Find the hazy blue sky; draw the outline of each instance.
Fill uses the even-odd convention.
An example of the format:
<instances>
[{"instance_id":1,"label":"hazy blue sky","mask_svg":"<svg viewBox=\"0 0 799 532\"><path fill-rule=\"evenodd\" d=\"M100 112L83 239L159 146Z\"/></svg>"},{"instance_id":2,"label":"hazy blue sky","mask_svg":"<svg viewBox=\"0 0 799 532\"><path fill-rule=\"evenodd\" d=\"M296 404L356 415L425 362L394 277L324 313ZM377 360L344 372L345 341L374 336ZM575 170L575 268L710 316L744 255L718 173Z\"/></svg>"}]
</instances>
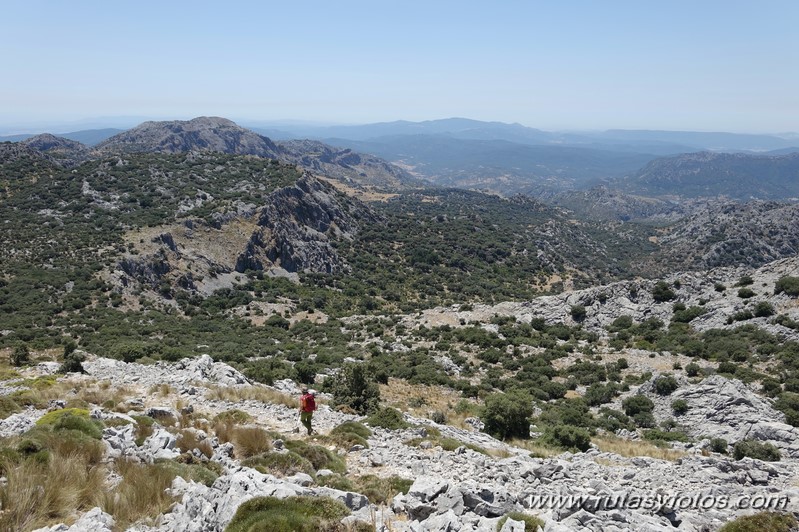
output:
<instances>
[{"instance_id":1,"label":"hazy blue sky","mask_svg":"<svg viewBox=\"0 0 799 532\"><path fill-rule=\"evenodd\" d=\"M288 119L346 123L462 117L520 123L546 129L635 128L775 132L799 130L799 0L635 0L491 1L280 1L59 1L3 0L1 11L0 129L21 124L63 122L105 116L130 116L166 119L215 114L241 121Z\"/></svg>"}]
</instances>

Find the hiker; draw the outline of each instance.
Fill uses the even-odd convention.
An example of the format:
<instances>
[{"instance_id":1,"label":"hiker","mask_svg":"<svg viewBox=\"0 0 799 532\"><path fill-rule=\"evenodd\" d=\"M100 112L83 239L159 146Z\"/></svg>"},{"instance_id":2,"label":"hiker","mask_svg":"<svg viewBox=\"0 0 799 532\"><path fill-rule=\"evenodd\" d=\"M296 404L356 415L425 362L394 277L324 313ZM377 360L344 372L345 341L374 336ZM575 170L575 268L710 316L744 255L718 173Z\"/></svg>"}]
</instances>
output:
<instances>
[{"instance_id":1,"label":"hiker","mask_svg":"<svg viewBox=\"0 0 799 532\"><path fill-rule=\"evenodd\" d=\"M316 409L315 397L316 393L315 390L311 389L303 388L300 400L300 420L307 430L307 434L311 435L313 431L312 428L312 421L313 413Z\"/></svg>"}]
</instances>

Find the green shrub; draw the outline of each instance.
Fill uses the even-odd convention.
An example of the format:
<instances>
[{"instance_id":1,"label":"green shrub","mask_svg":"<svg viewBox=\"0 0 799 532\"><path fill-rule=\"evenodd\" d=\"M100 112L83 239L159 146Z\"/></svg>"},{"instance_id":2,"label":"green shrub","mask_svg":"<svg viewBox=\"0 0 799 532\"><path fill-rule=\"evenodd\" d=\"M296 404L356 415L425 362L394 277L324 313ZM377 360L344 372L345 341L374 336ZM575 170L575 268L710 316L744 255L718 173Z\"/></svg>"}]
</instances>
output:
<instances>
[{"instance_id":1,"label":"green shrub","mask_svg":"<svg viewBox=\"0 0 799 532\"><path fill-rule=\"evenodd\" d=\"M376 382L370 378L366 367L362 364L348 364L342 368L332 387L333 398L336 405L349 407L359 414L364 415L375 411L379 408L380 396L379 388Z\"/></svg>"},{"instance_id":2,"label":"green shrub","mask_svg":"<svg viewBox=\"0 0 799 532\"><path fill-rule=\"evenodd\" d=\"M672 412L677 416L685 414L689 408L687 401L682 399L678 399L671 403Z\"/></svg>"},{"instance_id":3,"label":"green shrub","mask_svg":"<svg viewBox=\"0 0 799 532\"><path fill-rule=\"evenodd\" d=\"M735 460L740 460L745 457L749 457L765 461L778 461L782 458L779 449L770 443L765 443L755 440L743 440L735 443L733 450L733 455Z\"/></svg>"},{"instance_id":4,"label":"green shrub","mask_svg":"<svg viewBox=\"0 0 799 532\"><path fill-rule=\"evenodd\" d=\"M561 448L567 450L572 450L576 449L584 452L590 448L590 433L585 429L573 426L563 425L555 425L546 428L541 439L545 444Z\"/></svg>"},{"instance_id":5,"label":"green shrub","mask_svg":"<svg viewBox=\"0 0 799 532\"><path fill-rule=\"evenodd\" d=\"M501 531L507 520L510 519L517 521L521 521L525 523L525 531L529 531L533 532L537 531L539 527L543 530L545 526L545 522L538 517L518 512L511 512L504 515L498 522L496 528L497 532Z\"/></svg>"},{"instance_id":6,"label":"green shrub","mask_svg":"<svg viewBox=\"0 0 799 532\"><path fill-rule=\"evenodd\" d=\"M735 285L737 287L741 287L748 286L754 284L754 281L752 277L748 275L744 275L739 278L739 279Z\"/></svg>"},{"instance_id":7,"label":"green shrub","mask_svg":"<svg viewBox=\"0 0 799 532\"><path fill-rule=\"evenodd\" d=\"M572 305L570 311L571 317L576 321L580 322L584 320L587 316L587 312L585 306L581 305Z\"/></svg>"},{"instance_id":8,"label":"green shrub","mask_svg":"<svg viewBox=\"0 0 799 532\"><path fill-rule=\"evenodd\" d=\"M517 391L504 394L493 394L486 397L485 404L481 418L485 425L484 431L500 439L514 437L529 438L529 432L530 418L533 412L532 400L529 395Z\"/></svg>"},{"instance_id":9,"label":"green shrub","mask_svg":"<svg viewBox=\"0 0 799 532\"><path fill-rule=\"evenodd\" d=\"M64 409L59 409L51 411L42 416L36 423L37 426L54 425L63 417L68 416L81 417L89 420L89 411L85 409L73 408L66 408Z\"/></svg>"},{"instance_id":10,"label":"green shrub","mask_svg":"<svg viewBox=\"0 0 799 532\"><path fill-rule=\"evenodd\" d=\"M650 429L643 432L644 439L652 441L676 441L685 442L690 441L690 437L683 432L679 431L666 431L658 429Z\"/></svg>"},{"instance_id":11,"label":"green shrub","mask_svg":"<svg viewBox=\"0 0 799 532\"><path fill-rule=\"evenodd\" d=\"M740 288L737 293L738 297L742 298L743 299L747 299L755 296L756 294L754 291L748 288Z\"/></svg>"},{"instance_id":12,"label":"green shrub","mask_svg":"<svg viewBox=\"0 0 799 532\"><path fill-rule=\"evenodd\" d=\"M300 440L290 440L285 442L286 448L309 461L315 470L324 469L328 469L337 473L344 473L346 470L346 464L342 459L332 451L324 447L317 445L312 445Z\"/></svg>"},{"instance_id":13,"label":"green shrub","mask_svg":"<svg viewBox=\"0 0 799 532\"><path fill-rule=\"evenodd\" d=\"M17 367L25 365L30 362L30 354L27 345L23 344L18 344L14 349L10 357L10 361L12 365Z\"/></svg>"},{"instance_id":14,"label":"green shrub","mask_svg":"<svg viewBox=\"0 0 799 532\"><path fill-rule=\"evenodd\" d=\"M288 476L301 472L311 475L315 475L315 471L310 461L294 452L289 451L281 453L275 452L269 452L260 454L242 461L242 465L253 468L264 474L274 474Z\"/></svg>"},{"instance_id":15,"label":"green shrub","mask_svg":"<svg viewBox=\"0 0 799 532\"><path fill-rule=\"evenodd\" d=\"M763 301L758 303L755 307L754 314L757 317L768 317L774 315L775 311L774 307L771 303Z\"/></svg>"},{"instance_id":16,"label":"green shrub","mask_svg":"<svg viewBox=\"0 0 799 532\"><path fill-rule=\"evenodd\" d=\"M67 414L57 419L53 426L54 431L75 430L85 434L90 437L98 440L102 439L102 428L100 423L83 416Z\"/></svg>"},{"instance_id":17,"label":"green shrub","mask_svg":"<svg viewBox=\"0 0 799 532\"><path fill-rule=\"evenodd\" d=\"M721 438L712 438L709 443L710 451L721 454L727 454L728 443L725 439Z\"/></svg>"},{"instance_id":18,"label":"green shrub","mask_svg":"<svg viewBox=\"0 0 799 532\"><path fill-rule=\"evenodd\" d=\"M367 418L367 422L374 427L380 427L391 430L398 430L408 428L409 424L405 420L401 412L391 407L386 407L379 410Z\"/></svg>"},{"instance_id":19,"label":"green shrub","mask_svg":"<svg viewBox=\"0 0 799 532\"><path fill-rule=\"evenodd\" d=\"M672 319L672 321L683 323L687 323L700 316L705 313L705 309L701 307L697 306L693 306L686 309L682 309L674 312Z\"/></svg>"},{"instance_id":20,"label":"green shrub","mask_svg":"<svg viewBox=\"0 0 799 532\"><path fill-rule=\"evenodd\" d=\"M622 406L626 415L633 416L642 412L649 412L651 413L654 408L654 403L647 397L639 394L627 398L622 401Z\"/></svg>"},{"instance_id":21,"label":"green shrub","mask_svg":"<svg viewBox=\"0 0 799 532\"><path fill-rule=\"evenodd\" d=\"M690 377L694 377L698 375L701 369L699 365L693 362L691 362L685 366L685 371L687 376Z\"/></svg>"},{"instance_id":22,"label":"green shrub","mask_svg":"<svg viewBox=\"0 0 799 532\"><path fill-rule=\"evenodd\" d=\"M9 416L22 410L22 409L11 397L5 396L0 396L0 419L5 419Z\"/></svg>"},{"instance_id":23,"label":"green shrub","mask_svg":"<svg viewBox=\"0 0 799 532\"><path fill-rule=\"evenodd\" d=\"M398 493L407 494L414 480L394 476L383 478L372 475L366 475L355 478L355 492L365 495L372 504L388 504Z\"/></svg>"},{"instance_id":24,"label":"green shrub","mask_svg":"<svg viewBox=\"0 0 799 532\"><path fill-rule=\"evenodd\" d=\"M219 472L212 469L212 462L204 463L182 463L172 460L156 460L155 463L166 469L173 476L200 483L210 487L219 476Z\"/></svg>"},{"instance_id":25,"label":"green shrub","mask_svg":"<svg viewBox=\"0 0 799 532\"><path fill-rule=\"evenodd\" d=\"M775 512L762 512L757 514L740 517L724 525L718 532L790 532L796 529L797 525L797 521L791 514L782 514Z\"/></svg>"},{"instance_id":26,"label":"green shrub","mask_svg":"<svg viewBox=\"0 0 799 532\"><path fill-rule=\"evenodd\" d=\"M655 390L658 395L669 395L673 392L678 388L678 384L676 380L673 376L669 375L662 375L657 377L654 383Z\"/></svg>"},{"instance_id":27,"label":"green shrub","mask_svg":"<svg viewBox=\"0 0 799 532\"><path fill-rule=\"evenodd\" d=\"M612 383L606 385L598 383L594 383L587 388L583 398L589 406L597 406L611 402L618 393L619 391L619 385Z\"/></svg>"},{"instance_id":28,"label":"green shrub","mask_svg":"<svg viewBox=\"0 0 799 532\"><path fill-rule=\"evenodd\" d=\"M296 496L283 499L279 499L271 497L260 497L248 500L239 507L230 523L225 530L229 532L320 532L341 530L340 520L351 514L346 506L340 502L329 498L319 497Z\"/></svg>"},{"instance_id":29,"label":"green shrub","mask_svg":"<svg viewBox=\"0 0 799 532\"><path fill-rule=\"evenodd\" d=\"M316 478L316 483L320 486L329 487L337 490L354 492L356 489L354 482L345 476L338 474L332 474Z\"/></svg>"},{"instance_id":30,"label":"green shrub","mask_svg":"<svg viewBox=\"0 0 799 532\"><path fill-rule=\"evenodd\" d=\"M83 355L73 350L64 355L63 361L58 370L59 373L86 373L82 365Z\"/></svg>"},{"instance_id":31,"label":"green shrub","mask_svg":"<svg viewBox=\"0 0 799 532\"><path fill-rule=\"evenodd\" d=\"M787 276L782 276L775 284L774 295L779 294L783 292L794 297L799 296L799 277Z\"/></svg>"},{"instance_id":32,"label":"green shrub","mask_svg":"<svg viewBox=\"0 0 799 532\"><path fill-rule=\"evenodd\" d=\"M346 422L337 426L330 431L329 436L333 441L350 446L358 444L368 448L369 446L366 439L372 435L372 431L367 427L361 423L357 422Z\"/></svg>"},{"instance_id":33,"label":"green shrub","mask_svg":"<svg viewBox=\"0 0 799 532\"><path fill-rule=\"evenodd\" d=\"M774 406L785 414L787 423L794 426L799 426L799 393L787 391L780 393ZM787 388L790 383L786 383Z\"/></svg>"},{"instance_id":34,"label":"green shrub","mask_svg":"<svg viewBox=\"0 0 799 532\"><path fill-rule=\"evenodd\" d=\"M676 295L669 285L664 281L658 281L654 286L652 290L652 296L656 302L664 302L672 300L676 298Z\"/></svg>"}]
</instances>

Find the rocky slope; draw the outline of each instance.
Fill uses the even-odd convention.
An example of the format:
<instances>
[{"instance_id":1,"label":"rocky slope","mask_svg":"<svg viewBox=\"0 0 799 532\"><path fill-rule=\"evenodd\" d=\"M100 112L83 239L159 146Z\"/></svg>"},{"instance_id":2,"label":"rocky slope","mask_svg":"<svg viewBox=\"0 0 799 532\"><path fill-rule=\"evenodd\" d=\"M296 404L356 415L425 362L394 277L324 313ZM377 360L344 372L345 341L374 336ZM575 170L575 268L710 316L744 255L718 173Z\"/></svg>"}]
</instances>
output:
<instances>
[{"instance_id":1,"label":"rocky slope","mask_svg":"<svg viewBox=\"0 0 799 532\"><path fill-rule=\"evenodd\" d=\"M369 448L338 449L351 474L397 475L414 480L407 494L397 496L386 506L375 505L362 494L318 486L317 479L331 473L319 470L316 479L302 472L282 479L241 465L232 446L203 431L195 433L213 449L211 460L221 466L221 474L210 486L175 478L170 491L178 502L154 524L137 524L127 530L141 531L223 531L240 504L258 495L282 498L297 495L329 497L342 501L352 512L346 523L362 521L384 531L451 530L494 531L499 518L512 510L537 515L545 521L545 531L710 530L738 515L764 509L797 512L799 460L786 454L782 461L769 463L747 458L738 461L702 449L704 444L689 447L674 461L641 456L627 457L593 448L584 453L566 453L548 458L533 458L526 451L494 440L482 433L437 424L425 419L407 417L413 428L393 431L376 428L368 439ZM285 439L293 438L296 410L283 405L251 400L233 402L214 399L213 390L221 385L231 390L252 388L245 378L233 369L204 355L193 360L147 366L93 357L84 363L88 375L65 376L74 391L101 381L125 390L131 415L163 416L180 405L210 419L214 414L235 408L253 415L254 424L283 434ZM749 436L773 441L776 425L768 408L756 414L760 429L746 430L747 422L761 406L742 384L715 376L677 391L692 403L692 419L699 426L709 423L728 428L726 435L742 429ZM179 458L175 428L155 422L152 435L137 445L132 425L118 425L103 430L107 458L146 462ZM113 518L96 507L71 524L39 529L43 532L113 531ZM0 421L0 433L6 436L23 432L46 412L29 410ZM340 423L357 419L322 406L315 417L318 430L325 433ZM433 431L491 451L486 455L463 446L449 451L430 442ZM123 415L92 404L92 416L100 420ZM44 363L27 371L29 376L49 374L57 365ZM169 395L147 393L168 384ZM795 429L784 437L797 441ZM14 383L6 382L4 390L11 389ZM421 444L408 445L413 438ZM650 393L644 384L640 392Z\"/></svg>"},{"instance_id":2,"label":"rocky slope","mask_svg":"<svg viewBox=\"0 0 799 532\"><path fill-rule=\"evenodd\" d=\"M429 326L447 325L457 327L470 323L488 323L493 316L514 316L517 321L528 322L541 317L548 323L579 324L590 332L606 336L608 326L616 319L624 315L630 316L637 323L654 317L668 324L674 316L674 303L679 302L689 307L694 306L701 307L704 312L690 322L692 327L701 331L717 328L731 328L739 326L741 322L728 323L728 318L736 313L753 307L760 302L770 302L778 313L784 313L795 319L799 319L799 310L795 298L782 293L774 296L774 286L779 277L799 275L799 257L794 256L767 264L757 269L745 267L718 268L703 272L681 272L668 275L664 279L674 292L676 298L666 301L656 301L652 293L657 280L622 281L592 288L567 292L557 295L539 297L527 302L508 302L495 305L474 305L469 311L457 307L436 308L424 311L420 317L408 316L404 318L406 325L419 324ZM775 323L769 317L753 317L746 322L783 337L799 340L799 332ZM739 297L735 286L740 277L751 276L754 295L748 299ZM571 313L574 305L583 305L586 311L585 317L577 323ZM717 289L717 285L725 287L722 292Z\"/></svg>"},{"instance_id":3,"label":"rocky slope","mask_svg":"<svg viewBox=\"0 0 799 532\"><path fill-rule=\"evenodd\" d=\"M644 166L636 175L618 181L615 185L626 191L648 195L690 198L724 196L740 200L763 199L779 200L796 199L799 195L799 153L775 156L701 152L657 159Z\"/></svg>"},{"instance_id":4,"label":"rocky slope","mask_svg":"<svg viewBox=\"0 0 799 532\"><path fill-rule=\"evenodd\" d=\"M421 186L422 183L413 178L409 173L397 166L375 156L355 152L347 148L336 148L318 141L306 140L277 141L280 151L280 158L309 170L320 175L328 176L351 186L370 186L382 189L394 190L410 186Z\"/></svg>"},{"instance_id":5,"label":"rocky slope","mask_svg":"<svg viewBox=\"0 0 799 532\"><path fill-rule=\"evenodd\" d=\"M678 270L704 270L709 268L739 264L756 267L781 258L795 256L799 250L799 204L755 201L742 204L731 202L713 202L695 207L691 215L660 231L656 238L662 250L639 260L645 270L661 273Z\"/></svg>"},{"instance_id":6,"label":"rocky slope","mask_svg":"<svg viewBox=\"0 0 799 532\"><path fill-rule=\"evenodd\" d=\"M564 192L546 200L574 212L580 217L592 220L611 220L638 221L642 220L662 222L675 221L684 216L687 211L686 206L677 203L650 197L630 195L606 186L600 186L585 190L579 190Z\"/></svg>"},{"instance_id":7,"label":"rocky slope","mask_svg":"<svg viewBox=\"0 0 799 532\"><path fill-rule=\"evenodd\" d=\"M119 287L143 286L155 290L164 283L208 294L220 288L232 286L237 274L249 270L258 270L279 275L293 274L300 272L338 273L350 267L335 251L334 244L337 240L353 238L362 224L375 222L377 218L364 204L337 191L333 186L306 173L291 186L283 187L267 195L259 205L245 204L218 216L209 224L200 220L187 220L182 223L141 229L128 236L135 251L124 255L111 277Z\"/></svg>"}]
</instances>

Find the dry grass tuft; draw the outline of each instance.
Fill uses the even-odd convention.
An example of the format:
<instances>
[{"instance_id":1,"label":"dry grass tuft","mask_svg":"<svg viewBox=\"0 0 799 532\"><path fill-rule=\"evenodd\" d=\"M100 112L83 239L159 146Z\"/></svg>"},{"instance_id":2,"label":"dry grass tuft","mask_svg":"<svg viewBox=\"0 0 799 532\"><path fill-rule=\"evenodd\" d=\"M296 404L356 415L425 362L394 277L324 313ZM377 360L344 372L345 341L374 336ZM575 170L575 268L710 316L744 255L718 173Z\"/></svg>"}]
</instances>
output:
<instances>
[{"instance_id":1,"label":"dry grass tuft","mask_svg":"<svg viewBox=\"0 0 799 532\"><path fill-rule=\"evenodd\" d=\"M195 449L199 450L202 454L208 458L213 457L213 448L208 438L201 438L195 430L182 429L178 434L176 445L183 453L191 451Z\"/></svg>"},{"instance_id":2,"label":"dry grass tuft","mask_svg":"<svg viewBox=\"0 0 799 532\"><path fill-rule=\"evenodd\" d=\"M165 383L152 386L148 391L148 394L154 396L167 397L175 392L169 384Z\"/></svg>"},{"instance_id":3,"label":"dry grass tuft","mask_svg":"<svg viewBox=\"0 0 799 532\"><path fill-rule=\"evenodd\" d=\"M257 386L225 387L221 386L209 386L205 397L210 400L228 401L237 402L251 400L267 403L281 404L290 408L298 408L299 404L298 399L289 395L265 387Z\"/></svg>"},{"instance_id":4,"label":"dry grass tuft","mask_svg":"<svg viewBox=\"0 0 799 532\"><path fill-rule=\"evenodd\" d=\"M126 529L128 525L149 517L154 517L166 512L174 502L174 498L167 494L166 489L170 487L175 475L165 467L156 464L148 465L137 464L125 461L117 462L118 473L124 478L110 493L104 493L101 508L113 516L120 530Z\"/></svg>"},{"instance_id":5,"label":"dry grass tuft","mask_svg":"<svg viewBox=\"0 0 799 532\"><path fill-rule=\"evenodd\" d=\"M431 385L412 384L400 379L391 378L388 385L380 385L381 400L389 405L418 417L429 417L430 412L440 412L444 414L446 420L446 424L460 428L471 429L463 421L468 417L474 416L479 407L475 401L464 399L460 393L447 387Z\"/></svg>"},{"instance_id":6,"label":"dry grass tuft","mask_svg":"<svg viewBox=\"0 0 799 532\"><path fill-rule=\"evenodd\" d=\"M663 460L674 461L687 455L687 453L677 450L659 447L647 441L639 441L627 440L610 436L594 437L591 441L602 451L616 454L626 457L646 456Z\"/></svg>"},{"instance_id":7,"label":"dry grass tuft","mask_svg":"<svg viewBox=\"0 0 799 532\"><path fill-rule=\"evenodd\" d=\"M530 451L531 455L538 458L548 458L562 454L563 450L550 447L532 440L516 439L512 439L509 443L510 445Z\"/></svg>"},{"instance_id":8,"label":"dry grass tuft","mask_svg":"<svg viewBox=\"0 0 799 532\"><path fill-rule=\"evenodd\" d=\"M101 381L101 382L83 387L78 391L77 398L80 400L90 404L100 405L111 410L116 409L117 405L122 402L130 396L133 392L128 388L123 386L115 388L111 388L109 381Z\"/></svg>"},{"instance_id":9,"label":"dry grass tuft","mask_svg":"<svg viewBox=\"0 0 799 532\"><path fill-rule=\"evenodd\" d=\"M106 472L104 466L88 464L84 456L77 454L63 456L54 453L49 461L25 460L14 466L9 466L6 471L7 484L0 486L0 505L3 510L0 514L0 530L29 530L46 525L54 520L62 520L70 515L76 510L86 510L99 504L105 489Z\"/></svg>"},{"instance_id":10,"label":"dry grass tuft","mask_svg":"<svg viewBox=\"0 0 799 532\"><path fill-rule=\"evenodd\" d=\"M252 457L264 452L270 451L272 447L271 443L272 439L268 433L263 429L256 427L234 427L231 431L232 441L234 445L237 458L242 459Z\"/></svg>"}]
</instances>

